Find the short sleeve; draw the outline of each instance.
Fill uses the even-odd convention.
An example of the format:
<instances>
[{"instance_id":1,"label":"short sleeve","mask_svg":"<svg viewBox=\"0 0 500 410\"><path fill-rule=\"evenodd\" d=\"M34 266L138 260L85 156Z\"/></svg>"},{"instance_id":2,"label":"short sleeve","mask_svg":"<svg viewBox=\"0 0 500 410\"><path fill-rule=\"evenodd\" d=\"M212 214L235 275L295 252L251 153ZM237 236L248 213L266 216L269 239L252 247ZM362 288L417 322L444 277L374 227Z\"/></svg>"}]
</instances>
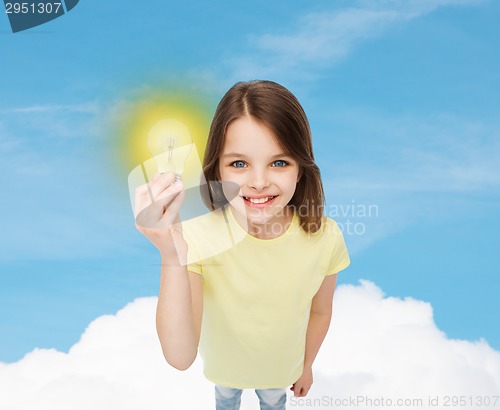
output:
<instances>
[{"instance_id":1,"label":"short sleeve","mask_svg":"<svg viewBox=\"0 0 500 410\"><path fill-rule=\"evenodd\" d=\"M195 262L193 263L188 263L187 268L187 270L200 275L203 276L202 271L202 266L200 262Z\"/></svg>"},{"instance_id":2,"label":"short sleeve","mask_svg":"<svg viewBox=\"0 0 500 410\"><path fill-rule=\"evenodd\" d=\"M331 249L331 253L330 262L327 270L325 276L334 274L346 268L350 265L350 259L344 239L343 235L338 225L333 219L327 218L327 223L325 227L328 240L327 241L328 245Z\"/></svg>"},{"instance_id":3,"label":"short sleeve","mask_svg":"<svg viewBox=\"0 0 500 410\"><path fill-rule=\"evenodd\" d=\"M187 270L200 275L203 276L202 273L202 267L200 263L191 263L187 265Z\"/></svg>"},{"instance_id":4,"label":"short sleeve","mask_svg":"<svg viewBox=\"0 0 500 410\"><path fill-rule=\"evenodd\" d=\"M221 212L213 211L197 217L182 221L182 233L188 247L187 264L188 270L203 276L205 273L202 266L209 264L213 257L233 247L247 235L236 234L230 229L229 224L225 221L224 216Z\"/></svg>"}]
</instances>

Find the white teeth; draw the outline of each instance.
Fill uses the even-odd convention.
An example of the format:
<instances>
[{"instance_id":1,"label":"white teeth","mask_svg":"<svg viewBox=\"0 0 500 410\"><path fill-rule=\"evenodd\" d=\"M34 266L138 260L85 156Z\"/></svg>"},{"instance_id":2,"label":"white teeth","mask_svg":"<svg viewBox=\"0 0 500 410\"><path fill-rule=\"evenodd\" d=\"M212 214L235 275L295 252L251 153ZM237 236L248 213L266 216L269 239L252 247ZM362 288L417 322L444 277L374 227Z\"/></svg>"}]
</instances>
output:
<instances>
[{"instance_id":1,"label":"white teeth","mask_svg":"<svg viewBox=\"0 0 500 410\"><path fill-rule=\"evenodd\" d=\"M274 196L270 196L270 197L259 198L255 198L245 197L244 198L252 203L258 204L262 204L265 203L274 198Z\"/></svg>"}]
</instances>

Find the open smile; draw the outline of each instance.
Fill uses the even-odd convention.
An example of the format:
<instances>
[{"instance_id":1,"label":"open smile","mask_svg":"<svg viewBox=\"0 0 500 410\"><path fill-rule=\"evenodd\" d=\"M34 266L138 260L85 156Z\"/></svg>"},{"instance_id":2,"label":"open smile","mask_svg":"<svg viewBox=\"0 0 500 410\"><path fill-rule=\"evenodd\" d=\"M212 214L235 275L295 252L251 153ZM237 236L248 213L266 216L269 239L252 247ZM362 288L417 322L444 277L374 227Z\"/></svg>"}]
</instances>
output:
<instances>
[{"instance_id":1,"label":"open smile","mask_svg":"<svg viewBox=\"0 0 500 410\"><path fill-rule=\"evenodd\" d=\"M242 196L246 205L256 208L261 208L270 205L278 195L274 195L276 196L255 197L247 196Z\"/></svg>"}]
</instances>

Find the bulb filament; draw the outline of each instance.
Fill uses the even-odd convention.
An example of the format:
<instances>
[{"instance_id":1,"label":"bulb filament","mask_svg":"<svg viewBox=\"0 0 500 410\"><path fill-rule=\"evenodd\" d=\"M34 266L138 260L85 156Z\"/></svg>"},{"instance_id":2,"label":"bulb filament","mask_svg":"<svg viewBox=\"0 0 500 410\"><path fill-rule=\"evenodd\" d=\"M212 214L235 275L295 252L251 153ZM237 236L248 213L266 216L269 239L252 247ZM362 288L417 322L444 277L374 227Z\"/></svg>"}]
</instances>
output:
<instances>
[{"instance_id":1,"label":"bulb filament","mask_svg":"<svg viewBox=\"0 0 500 410\"><path fill-rule=\"evenodd\" d=\"M173 153L175 145L175 137L173 136L169 136L168 139L168 143L167 150L168 154L167 159L167 165L168 171L176 173L175 174L175 182L181 179L181 177L180 173L177 173L175 169L175 165L173 159Z\"/></svg>"}]
</instances>

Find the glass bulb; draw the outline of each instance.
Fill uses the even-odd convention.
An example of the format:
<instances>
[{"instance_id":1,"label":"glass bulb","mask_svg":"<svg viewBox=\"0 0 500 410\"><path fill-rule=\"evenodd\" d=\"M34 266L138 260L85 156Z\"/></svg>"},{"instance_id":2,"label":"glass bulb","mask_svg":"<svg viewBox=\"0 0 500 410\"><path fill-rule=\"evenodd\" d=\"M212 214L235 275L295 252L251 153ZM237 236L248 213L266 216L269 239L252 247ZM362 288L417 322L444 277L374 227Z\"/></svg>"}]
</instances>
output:
<instances>
[{"instance_id":1,"label":"glass bulb","mask_svg":"<svg viewBox=\"0 0 500 410\"><path fill-rule=\"evenodd\" d=\"M149 150L153 156L158 168L158 172L173 172L176 176L176 180L180 179L192 147L192 137L187 127L181 122L175 119L161 119L151 127L147 141Z\"/></svg>"}]
</instances>

